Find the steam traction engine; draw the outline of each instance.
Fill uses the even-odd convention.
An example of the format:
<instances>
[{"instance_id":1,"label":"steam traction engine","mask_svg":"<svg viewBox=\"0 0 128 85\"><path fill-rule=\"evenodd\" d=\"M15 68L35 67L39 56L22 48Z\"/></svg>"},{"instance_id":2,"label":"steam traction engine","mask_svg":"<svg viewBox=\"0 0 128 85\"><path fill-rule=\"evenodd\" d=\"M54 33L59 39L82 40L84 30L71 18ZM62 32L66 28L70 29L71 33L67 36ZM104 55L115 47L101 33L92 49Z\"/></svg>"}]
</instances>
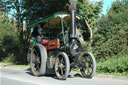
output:
<instances>
[{"instance_id":1,"label":"steam traction engine","mask_svg":"<svg viewBox=\"0 0 128 85\"><path fill-rule=\"evenodd\" d=\"M30 30L31 28L35 29L35 33L32 34L37 34L37 35L33 40L32 45L28 52L28 59L30 62L31 70L33 74L33 75L38 76L45 75L48 70L49 72L49 69L56 73L56 76L60 79L66 79L68 76L71 69L75 68L79 68L81 73L83 77L87 78L91 78L94 76L96 69L96 62L94 57L92 53L88 52L83 52L83 47L82 49L81 43L79 39L81 36L76 33L77 30L76 23L77 25L76 20L82 20L84 19L81 15L77 14L75 9L72 9L72 7L70 7L69 11L65 11L56 13L43 19L41 19L27 26ZM41 30L41 33L38 33L39 30Z\"/></svg>"}]
</instances>

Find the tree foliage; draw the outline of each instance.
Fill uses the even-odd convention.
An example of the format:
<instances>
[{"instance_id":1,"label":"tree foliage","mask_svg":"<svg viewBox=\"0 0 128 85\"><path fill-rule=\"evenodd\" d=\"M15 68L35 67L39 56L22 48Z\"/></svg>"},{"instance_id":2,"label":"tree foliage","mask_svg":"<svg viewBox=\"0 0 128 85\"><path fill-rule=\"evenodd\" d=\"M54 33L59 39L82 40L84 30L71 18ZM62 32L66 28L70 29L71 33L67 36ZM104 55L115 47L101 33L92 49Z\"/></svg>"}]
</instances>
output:
<instances>
[{"instance_id":1,"label":"tree foliage","mask_svg":"<svg viewBox=\"0 0 128 85\"><path fill-rule=\"evenodd\" d=\"M58 0L23 0L25 9L26 10L25 14L26 13L27 22L29 23L35 20L36 19L41 18L39 17L44 17L59 11L68 10L69 2L69 0L60 0L62 1ZM86 17L86 18L90 23L94 25L99 16L99 14L101 11L102 6L102 2L92 3L94 4L90 3L90 1L88 0L78 0L77 7L77 12L78 12L82 15Z\"/></svg>"},{"instance_id":2,"label":"tree foliage","mask_svg":"<svg viewBox=\"0 0 128 85\"><path fill-rule=\"evenodd\" d=\"M128 34L128 12L127 8L128 10L128 5L121 1L116 0L118 1L114 2L112 6L108 12L106 16L102 16L98 23L97 28L98 28L95 34L94 40L93 43L93 50L98 59L103 58L111 57L115 55L118 55L122 53L128 53L128 36L127 38Z\"/></svg>"},{"instance_id":3,"label":"tree foliage","mask_svg":"<svg viewBox=\"0 0 128 85\"><path fill-rule=\"evenodd\" d=\"M58 0L23 0L24 2L25 9L26 11L26 15L27 23L30 23L34 21L35 19L42 18L49 15L59 11L66 10L66 5L68 2L68 0L60 0L62 1Z\"/></svg>"},{"instance_id":4,"label":"tree foliage","mask_svg":"<svg viewBox=\"0 0 128 85\"><path fill-rule=\"evenodd\" d=\"M77 7L78 5L77 9L78 7L78 12L85 17L85 18L88 22L91 27L94 28L95 24L96 26L97 20L99 17L99 15L101 11L102 5L102 1L94 3L90 3L90 1L88 0L78 0L78 4Z\"/></svg>"},{"instance_id":5,"label":"tree foliage","mask_svg":"<svg viewBox=\"0 0 128 85\"><path fill-rule=\"evenodd\" d=\"M18 40L17 33L15 25L10 22L7 16L3 18L0 18L0 61L6 58L7 57L13 56L14 58L17 54L18 50L17 51L18 47ZM5 16L3 15L2 15L0 16Z\"/></svg>"}]
</instances>

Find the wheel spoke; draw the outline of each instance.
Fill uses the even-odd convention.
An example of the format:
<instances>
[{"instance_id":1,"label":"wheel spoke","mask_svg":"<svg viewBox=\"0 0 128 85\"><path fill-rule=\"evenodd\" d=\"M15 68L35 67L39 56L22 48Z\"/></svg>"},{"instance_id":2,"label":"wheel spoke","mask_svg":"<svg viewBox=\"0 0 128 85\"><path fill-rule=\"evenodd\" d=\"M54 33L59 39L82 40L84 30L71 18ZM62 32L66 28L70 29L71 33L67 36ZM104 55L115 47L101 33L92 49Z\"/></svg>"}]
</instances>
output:
<instances>
[{"instance_id":1,"label":"wheel spoke","mask_svg":"<svg viewBox=\"0 0 128 85\"><path fill-rule=\"evenodd\" d=\"M41 59L40 50L39 49L35 47L32 52L31 60L31 64L32 68L31 66L32 71L35 76L39 76L40 75L41 63Z\"/></svg>"},{"instance_id":2,"label":"wheel spoke","mask_svg":"<svg viewBox=\"0 0 128 85\"><path fill-rule=\"evenodd\" d=\"M60 53L57 57L55 67L56 76L60 79L64 79L67 78L69 71L69 60L67 59L68 57L66 54L62 52L63 53Z\"/></svg>"},{"instance_id":3,"label":"wheel spoke","mask_svg":"<svg viewBox=\"0 0 128 85\"><path fill-rule=\"evenodd\" d=\"M89 67L87 70L88 71L87 73L89 76L90 72Z\"/></svg>"},{"instance_id":4,"label":"wheel spoke","mask_svg":"<svg viewBox=\"0 0 128 85\"><path fill-rule=\"evenodd\" d=\"M34 50L34 55L37 56L38 54L36 50Z\"/></svg>"},{"instance_id":5,"label":"wheel spoke","mask_svg":"<svg viewBox=\"0 0 128 85\"><path fill-rule=\"evenodd\" d=\"M62 67L60 70L61 70L61 74L63 77L64 73Z\"/></svg>"},{"instance_id":6,"label":"wheel spoke","mask_svg":"<svg viewBox=\"0 0 128 85\"><path fill-rule=\"evenodd\" d=\"M36 57L36 60L39 64L40 62L40 58L38 57Z\"/></svg>"},{"instance_id":7,"label":"wheel spoke","mask_svg":"<svg viewBox=\"0 0 128 85\"><path fill-rule=\"evenodd\" d=\"M94 76L95 71L94 67L95 69L95 63L94 65L95 60L94 56L90 53L85 53L87 54L84 54L80 60L82 63L81 62L82 67L80 69L83 76L87 78L92 77L93 74Z\"/></svg>"}]
</instances>

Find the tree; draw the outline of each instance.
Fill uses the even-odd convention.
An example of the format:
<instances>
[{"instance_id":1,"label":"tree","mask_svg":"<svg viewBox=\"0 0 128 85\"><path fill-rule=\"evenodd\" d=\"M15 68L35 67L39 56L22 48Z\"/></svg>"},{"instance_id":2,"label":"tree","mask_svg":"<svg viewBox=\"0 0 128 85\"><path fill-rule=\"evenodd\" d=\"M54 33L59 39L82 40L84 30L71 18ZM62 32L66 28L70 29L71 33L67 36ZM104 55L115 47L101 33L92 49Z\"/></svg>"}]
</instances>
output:
<instances>
[{"instance_id":1,"label":"tree","mask_svg":"<svg viewBox=\"0 0 128 85\"><path fill-rule=\"evenodd\" d=\"M123 3L125 2L119 1L118 0L112 4L112 6L108 12L106 16L101 17L101 19L100 19L98 24L97 27L98 28L96 33L95 36L93 44L93 48L94 48L93 50L95 53L98 59L103 58L111 57L115 55L118 55L122 53L127 53L128 51L128 37L127 39L128 33L128 18L127 20L128 15L126 14L128 14L128 10L125 9L128 9L128 5L126 4Z\"/></svg>"},{"instance_id":2,"label":"tree","mask_svg":"<svg viewBox=\"0 0 128 85\"><path fill-rule=\"evenodd\" d=\"M14 59L16 55L17 56L18 49L17 51L18 45L18 39L15 25L11 23L9 18L8 15L7 2L3 0L4 1L0 1L0 5L2 8L0 10L0 61L2 61L6 58L8 57L12 60L14 60L10 58L12 58L12 55ZM6 6L5 4L6 2Z\"/></svg>"},{"instance_id":3,"label":"tree","mask_svg":"<svg viewBox=\"0 0 128 85\"><path fill-rule=\"evenodd\" d=\"M17 35L19 39L20 44L19 42L20 46L19 49L20 47L19 53L21 58L19 59L23 59L20 61L24 61L25 64L27 61L26 54L27 56L27 50L29 46L28 47L28 43L29 37L28 39L29 32L27 33L24 28L25 24L24 26L25 17L25 13L24 4L23 0L6 0L7 4L7 7L11 10L13 10L13 16L16 22L16 25L15 23L17 30Z\"/></svg>"},{"instance_id":4,"label":"tree","mask_svg":"<svg viewBox=\"0 0 128 85\"><path fill-rule=\"evenodd\" d=\"M68 1L69 0L60 0L62 1L58 0L24 0L25 3L24 4L26 12L26 16L27 24L29 24L33 22L35 20L41 17L44 17L59 11L65 10L66 9L66 5Z\"/></svg>"},{"instance_id":5,"label":"tree","mask_svg":"<svg viewBox=\"0 0 128 85\"><path fill-rule=\"evenodd\" d=\"M9 11L7 7L7 1L1 0L0 3L0 16L1 14L0 18L0 22L5 22L3 23L9 22L8 16L6 15L8 15L8 11Z\"/></svg>"},{"instance_id":6,"label":"tree","mask_svg":"<svg viewBox=\"0 0 128 85\"><path fill-rule=\"evenodd\" d=\"M99 19L99 14L101 11L102 5L102 1L94 3L90 3L89 0L78 0L78 4L77 7L78 5L77 9L78 7L78 12L85 17L85 18L93 29L96 24L97 22L98 17Z\"/></svg>"},{"instance_id":7,"label":"tree","mask_svg":"<svg viewBox=\"0 0 128 85\"><path fill-rule=\"evenodd\" d=\"M68 10L69 2L69 0L60 0L62 1L58 0L24 0L24 6L27 14L25 15L29 15L27 17L27 21L30 22L40 17L44 17L59 11ZM86 18L89 22L90 23L94 25L95 24L98 17L99 17L99 13L101 12L102 4L102 2L93 3L93 5L90 1L89 3L89 0L78 0L77 9L78 7L77 11L81 14L86 17Z\"/></svg>"}]
</instances>

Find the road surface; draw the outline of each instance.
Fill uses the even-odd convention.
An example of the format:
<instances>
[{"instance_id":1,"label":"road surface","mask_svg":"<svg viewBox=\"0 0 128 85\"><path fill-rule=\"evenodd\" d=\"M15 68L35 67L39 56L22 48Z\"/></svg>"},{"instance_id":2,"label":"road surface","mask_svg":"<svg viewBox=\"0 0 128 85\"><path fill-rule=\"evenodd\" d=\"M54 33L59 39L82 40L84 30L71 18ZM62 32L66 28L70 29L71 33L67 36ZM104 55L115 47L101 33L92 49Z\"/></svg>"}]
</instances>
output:
<instances>
[{"instance_id":1,"label":"road surface","mask_svg":"<svg viewBox=\"0 0 128 85\"><path fill-rule=\"evenodd\" d=\"M95 77L91 79L89 79L78 77L70 77L66 79L68 80L59 80L55 78L57 77L53 76L46 76L36 77L30 74L32 73L28 70L14 69L2 67L0 67L0 85L128 85L128 79L123 79L125 80L121 79L123 80L118 79L104 78Z\"/></svg>"}]
</instances>

